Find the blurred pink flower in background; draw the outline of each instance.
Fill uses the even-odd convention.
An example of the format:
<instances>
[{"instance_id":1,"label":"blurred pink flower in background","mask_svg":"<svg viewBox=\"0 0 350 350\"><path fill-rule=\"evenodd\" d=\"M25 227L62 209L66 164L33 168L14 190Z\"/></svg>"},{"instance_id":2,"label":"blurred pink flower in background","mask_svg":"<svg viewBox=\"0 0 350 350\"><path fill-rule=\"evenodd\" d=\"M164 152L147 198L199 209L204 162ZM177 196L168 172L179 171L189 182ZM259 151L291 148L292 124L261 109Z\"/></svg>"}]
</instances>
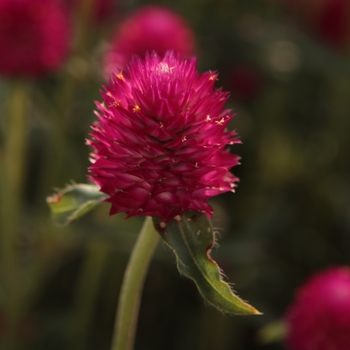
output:
<instances>
[{"instance_id":1,"label":"blurred pink flower in background","mask_svg":"<svg viewBox=\"0 0 350 350\"><path fill-rule=\"evenodd\" d=\"M91 155L90 179L101 187L101 191L111 196L106 200L112 204L110 214L126 212L128 217L139 215L157 216L167 221L187 210L198 210L212 216L212 208L206 201L211 197L234 189L237 178L228 170L239 163L239 157L230 153L226 146L239 142L234 132L229 132L226 128L233 116L228 109L223 109L229 94L213 88L218 74L209 71L203 74L197 72L195 59L182 60L171 52L167 52L163 58L154 53L146 56L144 62L138 57L133 58L125 71L120 71L113 75L110 83L102 94L105 103L97 103L99 121L92 126L91 140L87 143L95 149Z\"/></svg>"},{"instance_id":2,"label":"blurred pink flower in background","mask_svg":"<svg viewBox=\"0 0 350 350\"><path fill-rule=\"evenodd\" d=\"M70 24L67 14L64 10L63 5L54 0L0 0L0 43L1 47L0 64L0 74L4 76L24 76L37 77L54 71L59 69L67 55L70 43Z\"/></svg>"},{"instance_id":3,"label":"blurred pink flower in background","mask_svg":"<svg viewBox=\"0 0 350 350\"><path fill-rule=\"evenodd\" d=\"M346 0L277 0L280 2L285 4L286 8L290 10L293 15L300 21L302 25L317 36L319 40L336 49L342 51L348 51L350 46L350 1Z\"/></svg>"},{"instance_id":4,"label":"blurred pink flower in background","mask_svg":"<svg viewBox=\"0 0 350 350\"><path fill-rule=\"evenodd\" d=\"M318 14L318 18L315 27L316 33L325 41L329 44L336 47L340 49L345 48L349 48L350 44L350 2L347 0L328 0L323 2L323 6Z\"/></svg>"},{"instance_id":5,"label":"blurred pink flower in background","mask_svg":"<svg viewBox=\"0 0 350 350\"><path fill-rule=\"evenodd\" d=\"M288 327L288 333L286 343L293 350L343 350L350 349L350 267L339 267L337 268L331 268L315 275L297 291L295 301L287 313L286 320Z\"/></svg>"},{"instance_id":6,"label":"blurred pink flower in background","mask_svg":"<svg viewBox=\"0 0 350 350\"><path fill-rule=\"evenodd\" d=\"M155 51L158 55L163 56L168 49L184 58L191 56L195 50L195 43L194 34L190 27L181 16L170 10L164 7L156 6L144 6L124 20L117 29L111 41L110 47L106 53L104 59L105 72L109 75L117 68L124 68L134 54L144 58L147 51Z\"/></svg>"}]
</instances>

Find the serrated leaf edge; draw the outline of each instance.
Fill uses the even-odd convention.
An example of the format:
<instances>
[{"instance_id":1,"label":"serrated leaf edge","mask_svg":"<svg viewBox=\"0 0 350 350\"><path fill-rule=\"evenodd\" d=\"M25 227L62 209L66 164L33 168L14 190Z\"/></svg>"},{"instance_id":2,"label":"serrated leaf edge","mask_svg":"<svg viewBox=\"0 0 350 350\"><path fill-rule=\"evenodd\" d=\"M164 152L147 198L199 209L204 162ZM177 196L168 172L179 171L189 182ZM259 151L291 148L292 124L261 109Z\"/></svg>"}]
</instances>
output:
<instances>
[{"instance_id":1,"label":"serrated leaf edge","mask_svg":"<svg viewBox=\"0 0 350 350\"><path fill-rule=\"evenodd\" d=\"M189 251L190 255L196 266L204 278L207 282L212 288L214 290L224 299L229 303L233 302L220 292L213 284L210 280L207 275L198 262L198 260L189 248L190 246L185 234L179 222L177 223L181 236L184 241L188 251ZM229 288L232 297L238 301L244 304L251 312L251 314L255 314L257 315L262 314L252 306L244 301L234 293L229 283L225 282L222 277L225 276L222 271L218 265L214 260L210 258L210 262L216 265L219 272L219 280L225 287ZM208 303L214 306L219 310L223 312L230 312L220 308L203 296L201 289L194 279L192 279L188 274L181 272L186 276L193 280L197 286L197 287L201 294ZM180 260L182 265L186 266L179 257L176 252L172 247L178 260ZM208 250L207 255L208 257L208 251L210 256L210 250ZM214 235L214 243L215 241L215 233Z\"/></svg>"}]
</instances>

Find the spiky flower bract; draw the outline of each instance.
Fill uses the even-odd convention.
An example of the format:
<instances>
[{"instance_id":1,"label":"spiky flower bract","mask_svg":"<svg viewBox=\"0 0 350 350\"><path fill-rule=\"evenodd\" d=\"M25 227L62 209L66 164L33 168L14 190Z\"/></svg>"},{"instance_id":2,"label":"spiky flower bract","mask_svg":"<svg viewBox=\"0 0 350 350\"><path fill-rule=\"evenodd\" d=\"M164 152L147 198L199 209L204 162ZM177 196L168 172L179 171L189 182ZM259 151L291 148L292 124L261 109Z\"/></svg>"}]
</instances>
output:
<instances>
[{"instance_id":1,"label":"spiky flower bract","mask_svg":"<svg viewBox=\"0 0 350 350\"><path fill-rule=\"evenodd\" d=\"M154 51L159 55L163 57L166 51L171 50L180 55L180 57L187 58L193 54L195 46L194 41L194 34L191 28L181 16L175 12L165 7L156 5L149 5L140 8L124 20L117 28L112 38L109 49L105 52L104 63L106 73L110 74L117 66L123 70L133 55L138 55L144 59L146 52Z\"/></svg>"},{"instance_id":2,"label":"spiky flower bract","mask_svg":"<svg viewBox=\"0 0 350 350\"><path fill-rule=\"evenodd\" d=\"M92 126L91 140L87 143L93 147L92 164L89 169L91 180L101 187L101 191L111 196L106 200L112 204L110 214L126 212L128 216L140 215L157 216L167 221L187 210L199 210L211 216L213 210L206 201L211 197L234 189L234 184L238 179L229 172L230 168L238 164L239 157L230 153L226 146L239 142L234 131L230 132L225 129L233 116L224 106L229 94L213 87L218 75L212 72L199 74L196 69L196 58L182 60L171 52L167 52L163 59L155 53L146 56L145 61L135 56L125 71L118 71L113 75L109 84L102 93L104 103L97 103L99 121Z\"/></svg>"},{"instance_id":3,"label":"spiky flower bract","mask_svg":"<svg viewBox=\"0 0 350 350\"><path fill-rule=\"evenodd\" d=\"M304 284L298 291L296 295L296 300L287 313L286 320L288 326L288 330L286 342L289 348L293 350L342 350L349 349L350 345L350 267L338 267L328 269L317 274Z\"/></svg>"},{"instance_id":4,"label":"spiky flower bract","mask_svg":"<svg viewBox=\"0 0 350 350\"><path fill-rule=\"evenodd\" d=\"M17 76L38 77L59 69L67 55L70 43L70 28L69 17L65 10L63 5L56 0L0 0L0 44L1 48L0 63L0 74L8 77Z\"/></svg>"}]
</instances>

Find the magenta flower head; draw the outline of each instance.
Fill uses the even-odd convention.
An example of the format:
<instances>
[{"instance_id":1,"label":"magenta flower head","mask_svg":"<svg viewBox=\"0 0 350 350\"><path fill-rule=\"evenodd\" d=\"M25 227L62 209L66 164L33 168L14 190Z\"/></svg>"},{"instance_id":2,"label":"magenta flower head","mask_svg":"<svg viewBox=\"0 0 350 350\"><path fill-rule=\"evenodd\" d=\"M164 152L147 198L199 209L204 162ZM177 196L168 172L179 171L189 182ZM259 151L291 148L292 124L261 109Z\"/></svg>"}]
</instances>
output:
<instances>
[{"instance_id":1,"label":"magenta flower head","mask_svg":"<svg viewBox=\"0 0 350 350\"><path fill-rule=\"evenodd\" d=\"M117 29L112 39L110 48L106 53L104 59L105 70L108 75L114 70L116 66L123 69L130 60L133 55L138 55L144 59L146 52L154 51L159 55L163 57L166 51L171 50L178 54L183 58L187 58L193 54L195 45L193 32L189 26L181 16L165 7L150 5L141 8L125 20Z\"/></svg>"},{"instance_id":2,"label":"magenta flower head","mask_svg":"<svg viewBox=\"0 0 350 350\"><path fill-rule=\"evenodd\" d=\"M218 75L212 72L201 74L197 72L195 58L182 60L171 52L167 52L163 58L154 53L146 56L144 60L134 56L124 73L120 71L113 75L109 84L102 93L104 103L97 103L99 121L92 126L91 140L87 142L94 150L91 156L92 164L89 169L91 180L101 187L101 191L109 195L107 201L112 204L110 214L126 212L128 217L138 215L157 216L167 221L187 210L199 210L211 217L212 209L206 201L211 197L234 189L237 178L229 172L230 168L238 164L239 157L230 153L226 146L239 142L234 133L225 130L233 116L229 110L222 108L230 95L213 87Z\"/></svg>"},{"instance_id":3,"label":"magenta flower head","mask_svg":"<svg viewBox=\"0 0 350 350\"><path fill-rule=\"evenodd\" d=\"M350 349L350 267L339 267L337 268L332 268L317 274L313 277L297 292L295 302L289 310L286 316L286 320L288 327L288 333L286 341L290 349L295 350L341 350Z\"/></svg>"},{"instance_id":4,"label":"magenta flower head","mask_svg":"<svg viewBox=\"0 0 350 350\"><path fill-rule=\"evenodd\" d=\"M0 43L1 47L0 64L0 74L7 76L24 76L37 77L56 70L60 67L68 52L70 27L67 13L65 12L62 4L54 0L0 0Z\"/></svg>"}]
</instances>

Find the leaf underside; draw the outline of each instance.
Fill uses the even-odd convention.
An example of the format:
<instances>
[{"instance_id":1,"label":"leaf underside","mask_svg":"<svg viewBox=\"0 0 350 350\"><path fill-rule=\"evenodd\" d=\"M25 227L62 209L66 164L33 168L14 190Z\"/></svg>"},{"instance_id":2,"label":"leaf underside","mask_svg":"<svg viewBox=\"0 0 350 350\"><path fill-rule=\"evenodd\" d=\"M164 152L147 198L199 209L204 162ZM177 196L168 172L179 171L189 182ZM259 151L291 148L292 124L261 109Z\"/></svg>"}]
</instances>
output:
<instances>
[{"instance_id":1,"label":"leaf underside","mask_svg":"<svg viewBox=\"0 0 350 350\"><path fill-rule=\"evenodd\" d=\"M206 301L221 311L227 313L241 315L261 314L255 308L242 300L233 292L229 284L223 280L223 275L217 263L210 257L210 253L215 241L215 237L211 223L209 219L205 214L195 211L187 211L181 217L177 215L174 219L167 223L158 218L154 218L154 225L167 245L174 251L176 258L179 272L194 281L200 293Z\"/></svg>"},{"instance_id":2,"label":"leaf underside","mask_svg":"<svg viewBox=\"0 0 350 350\"><path fill-rule=\"evenodd\" d=\"M50 196L46 199L51 211L51 215L55 223L59 225L66 225L80 217L88 212L107 198L108 196L100 191L98 186L91 184L72 184Z\"/></svg>"}]
</instances>

